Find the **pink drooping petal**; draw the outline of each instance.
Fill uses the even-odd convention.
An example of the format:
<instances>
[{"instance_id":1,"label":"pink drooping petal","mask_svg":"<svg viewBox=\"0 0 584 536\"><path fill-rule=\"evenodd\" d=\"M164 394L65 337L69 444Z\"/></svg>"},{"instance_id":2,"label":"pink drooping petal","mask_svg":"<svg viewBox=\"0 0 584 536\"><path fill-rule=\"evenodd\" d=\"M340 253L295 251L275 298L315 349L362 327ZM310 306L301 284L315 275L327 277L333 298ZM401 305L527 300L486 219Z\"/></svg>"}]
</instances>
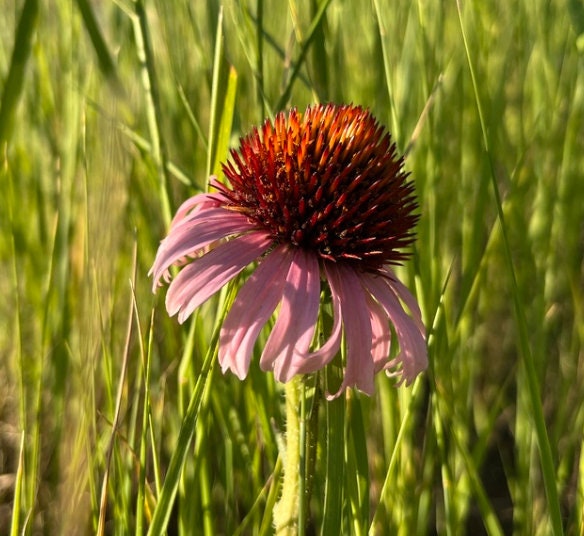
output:
<instances>
[{"instance_id":1,"label":"pink drooping petal","mask_svg":"<svg viewBox=\"0 0 584 536\"><path fill-rule=\"evenodd\" d=\"M375 374L384 369L387 362L391 347L391 331L389 325L389 319L384 308L367 293L367 302L370 316L372 333L372 349L371 353L375 368Z\"/></svg>"},{"instance_id":2,"label":"pink drooping petal","mask_svg":"<svg viewBox=\"0 0 584 536\"><path fill-rule=\"evenodd\" d=\"M409 384L414 380L417 375L427 367L427 351L424 334L420 330L415 320L406 314L392 287L393 282L385 277L368 274L362 274L364 284L371 294L384 308L396 330L400 347L400 351L396 359L389 362L386 367L394 367L401 363L403 379Z\"/></svg>"},{"instance_id":3,"label":"pink drooping petal","mask_svg":"<svg viewBox=\"0 0 584 536\"><path fill-rule=\"evenodd\" d=\"M418 328L424 337L426 333L424 324L422 320L420 308L416 300L407 287L398 279L390 268L388 266L383 270L390 280L390 287L398 299L404 302L408 308L414 321L415 321Z\"/></svg>"},{"instance_id":4,"label":"pink drooping petal","mask_svg":"<svg viewBox=\"0 0 584 536\"><path fill-rule=\"evenodd\" d=\"M170 286L166 298L166 307L170 316L179 313L178 319L181 324L199 306L245 268L249 264L267 250L273 240L266 232L257 232L249 233L219 245L181 270Z\"/></svg>"},{"instance_id":5,"label":"pink drooping petal","mask_svg":"<svg viewBox=\"0 0 584 536\"><path fill-rule=\"evenodd\" d=\"M229 369L241 379L247 376L252 353L255 342L262 328L266 323L281 300L286 278L293 256L292 250L284 247L278 247L265 257L240 290L224 322L220 333L219 362L223 372Z\"/></svg>"},{"instance_id":6,"label":"pink drooping petal","mask_svg":"<svg viewBox=\"0 0 584 536\"><path fill-rule=\"evenodd\" d=\"M326 397L330 399L337 397L348 387L356 387L370 396L374 391L374 379L375 369L372 357L372 328L365 290L361 283L360 276L352 267L341 264L325 263L325 270L332 295L337 296L340 302L347 348L346 353L346 364L343 382L337 393Z\"/></svg>"},{"instance_id":7,"label":"pink drooping petal","mask_svg":"<svg viewBox=\"0 0 584 536\"><path fill-rule=\"evenodd\" d=\"M263 370L273 370L276 380L283 382L289 381L295 374L295 369L298 357L307 354L313 338L319 309L320 277L317 257L299 248L295 248L284 286L281 306L278 316L260 359L260 365Z\"/></svg>"},{"instance_id":8,"label":"pink drooping petal","mask_svg":"<svg viewBox=\"0 0 584 536\"><path fill-rule=\"evenodd\" d=\"M251 231L255 228L243 215L218 207L211 207L198 212L195 218L190 216L176 224L169 234L161 243L154 263L150 271L153 276L153 289L157 287L161 278L168 279L168 269L173 265L179 263L187 256L196 256L206 246L216 241L234 234L239 234Z\"/></svg>"},{"instance_id":9,"label":"pink drooping petal","mask_svg":"<svg viewBox=\"0 0 584 536\"><path fill-rule=\"evenodd\" d=\"M298 353L291 371L294 375L299 374L307 374L315 372L327 365L335 356L339 350L342 340L342 316L340 299L338 295L332 295L333 315L333 325L329 337L325 343L320 346L317 350L303 354Z\"/></svg>"}]
</instances>

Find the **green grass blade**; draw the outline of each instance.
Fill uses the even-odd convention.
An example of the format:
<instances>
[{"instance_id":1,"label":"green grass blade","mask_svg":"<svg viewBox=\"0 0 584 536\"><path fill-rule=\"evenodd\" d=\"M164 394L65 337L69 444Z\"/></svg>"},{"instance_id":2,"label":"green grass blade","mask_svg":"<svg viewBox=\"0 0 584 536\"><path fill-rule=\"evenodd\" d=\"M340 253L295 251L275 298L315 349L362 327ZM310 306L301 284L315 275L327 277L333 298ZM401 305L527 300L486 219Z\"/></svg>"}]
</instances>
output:
<instances>
[{"instance_id":1,"label":"green grass blade","mask_svg":"<svg viewBox=\"0 0 584 536\"><path fill-rule=\"evenodd\" d=\"M202 130L201 126L194 113L189 103L186 95L182 86L178 85L178 92L180 99L187 114L187 116L194 130L198 136L203 146L205 151L208 151L208 141Z\"/></svg>"},{"instance_id":2,"label":"green grass blade","mask_svg":"<svg viewBox=\"0 0 584 536\"><path fill-rule=\"evenodd\" d=\"M31 51L34 31L36 26L39 13L39 0L26 0L22 10L16 31L14 46L8 74L4 83L4 87L0 104L0 148L2 148L10 135L16 109L22 93L25 72Z\"/></svg>"},{"instance_id":3,"label":"green grass blade","mask_svg":"<svg viewBox=\"0 0 584 536\"><path fill-rule=\"evenodd\" d=\"M140 317L134 289L133 290L133 299L135 307L136 324L139 335L140 353L141 357L144 391L144 397L142 415L139 457L140 470L138 484L138 490L136 500L136 535L142 535L145 533L144 522L144 513L147 500L146 489L146 469L148 438L152 430L150 426L151 408L151 400L150 387L151 375L154 309L152 312L149 325L147 346L144 347L140 324ZM152 444L154 449L155 443Z\"/></svg>"},{"instance_id":4,"label":"green grass blade","mask_svg":"<svg viewBox=\"0 0 584 536\"><path fill-rule=\"evenodd\" d=\"M346 480L347 499L350 507L352 532L356 535L366 534L369 521L369 474L367 448L362 403L353 392L347 396L347 418L345 422L346 428L346 460L347 468L345 472Z\"/></svg>"},{"instance_id":5,"label":"green grass blade","mask_svg":"<svg viewBox=\"0 0 584 536\"><path fill-rule=\"evenodd\" d=\"M264 39L263 35L264 31L264 15L264 0L257 0L256 7L257 18L256 31L256 49L257 47L256 58L257 64L255 70L255 74L256 92L259 111L259 116L260 120L263 120L265 113L265 100L264 77Z\"/></svg>"},{"instance_id":6,"label":"green grass blade","mask_svg":"<svg viewBox=\"0 0 584 536\"><path fill-rule=\"evenodd\" d=\"M326 447L325 468L325 490L323 512L323 521L320 534L324 536L331 534L340 534L342 526L343 494L345 478L344 469L344 440L345 397L340 397L325 404L326 422L326 438L325 443Z\"/></svg>"},{"instance_id":7,"label":"green grass blade","mask_svg":"<svg viewBox=\"0 0 584 536\"><path fill-rule=\"evenodd\" d=\"M323 18L320 23L316 26L311 49L311 77L314 86L313 90L318 96L319 102L325 102L329 100L329 65L326 47L325 19ZM310 5L310 9L311 15L317 17L319 9L318 0L311 0Z\"/></svg>"},{"instance_id":8,"label":"green grass blade","mask_svg":"<svg viewBox=\"0 0 584 536\"><path fill-rule=\"evenodd\" d=\"M129 308L125 344L123 355L122 365L118 382L118 387L116 396L114 416L112 422L111 431L106 451L106 466L103 477L102 483L100 513L99 523L97 533L99 536L105 534L107 499L107 492L110 482L111 466L112 458L116 453L116 445L118 438L118 430L120 425L122 402L124 398L124 392L127 387L126 381L128 370L130 355L130 348L133 330L135 309L134 303L135 299L133 293L132 295ZM137 261L137 241L134 245L133 260L132 281L136 281Z\"/></svg>"},{"instance_id":9,"label":"green grass blade","mask_svg":"<svg viewBox=\"0 0 584 536\"><path fill-rule=\"evenodd\" d=\"M223 7L219 12L216 29L212 84L211 93L211 102L207 158L206 177L211 176L215 167L218 156L218 148L217 148L221 118L220 106L223 100L221 94L224 90L227 76L227 66L224 60L223 12Z\"/></svg>"},{"instance_id":10,"label":"green grass blade","mask_svg":"<svg viewBox=\"0 0 584 536\"><path fill-rule=\"evenodd\" d=\"M177 491L181 473L185 462L188 450L192 442L197 421L200 404L205 384L210 378L209 373L216 360L218 346L214 345L216 351L210 351L206 358L200 375L193 392L182 423L176 447L167 472L148 532L152 536L161 534L165 532L170 516L173 504Z\"/></svg>"},{"instance_id":11,"label":"green grass blade","mask_svg":"<svg viewBox=\"0 0 584 536\"><path fill-rule=\"evenodd\" d=\"M385 85L388 96L388 100L390 105L391 121L391 129L394 139L400 140L399 123L395 107L395 101L393 97L393 84L391 76L391 68L388 49L388 37L387 32L379 4L379 0L373 0L378 31L380 36L381 49L383 61L383 69L385 77Z\"/></svg>"},{"instance_id":12,"label":"green grass blade","mask_svg":"<svg viewBox=\"0 0 584 536\"><path fill-rule=\"evenodd\" d=\"M417 380L412 387L412 393L409 404L402 418L394 443L382 488L379 497L379 502L370 525L369 534L377 534L382 527L385 505L388 504L388 498L392 491L393 478L395 478L395 472L400 452L408 430L411 430L411 421L413 417L413 408L419 396L423 383L421 380Z\"/></svg>"},{"instance_id":13,"label":"green grass blade","mask_svg":"<svg viewBox=\"0 0 584 536\"><path fill-rule=\"evenodd\" d=\"M221 165L227 156L230 144L233 119L235 111L235 104L237 89L237 73L233 67L230 67L227 85L223 101L220 107L221 111L215 149L215 155L212 170L212 174L218 176L222 173Z\"/></svg>"},{"instance_id":14,"label":"green grass blade","mask_svg":"<svg viewBox=\"0 0 584 536\"><path fill-rule=\"evenodd\" d=\"M288 79L285 87L275 107L275 111L280 111L286 106L290 98L293 87L306 58L307 54L321 24L331 0L324 0L320 6L308 30L306 39L302 45L299 55L295 62L291 73Z\"/></svg>"},{"instance_id":15,"label":"green grass blade","mask_svg":"<svg viewBox=\"0 0 584 536\"><path fill-rule=\"evenodd\" d=\"M218 315L214 329L204 361L183 419L181 425L177 443L172 456L148 532L149 536L157 536L163 533L166 529L180 481L183 468L186 461L188 450L192 442L198 420L200 407L205 393L212 378L212 369L217 361L219 332L227 311L234 298L234 285L230 283L226 302L222 310L222 314Z\"/></svg>"},{"instance_id":16,"label":"green grass blade","mask_svg":"<svg viewBox=\"0 0 584 536\"><path fill-rule=\"evenodd\" d=\"M116 68L105 41L91 5L88 0L77 0L77 4L82 16L86 28L98 59L99 68L109 80L113 83L116 88L122 88L117 75Z\"/></svg>"},{"instance_id":17,"label":"green grass blade","mask_svg":"<svg viewBox=\"0 0 584 536\"><path fill-rule=\"evenodd\" d=\"M22 493L24 473L25 439L25 433L24 430L21 434L20 449L18 466L16 474L13 505L12 510L12 518L10 535L13 536L20 534L20 522L21 516L20 516L22 505Z\"/></svg>"},{"instance_id":18,"label":"green grass blade","mask_svg":"<svg viewBox=\"0 0 584 536\"><path fill-rule=\"evenodd\" d=\"M132 17L136 48L141 65L141 78L147 105L146 109L153 157L157 170L159 183L159 195L162 206L162 211L165 223L168 227L171 220L170 197L168 191L169 185L166 171L167 153L165 140L162 130L162 119L159 96L158 81L155 70L154 57L146 13L143 0L135 0L135 13Z\"/></svg>"},{"instance_id":19,"label":"green grass blade","mask_svg":"<svg viewBox=\"0 0 584 536\"><path fill-rule=\"evenodd\" d=\"M466 474L469 478L473 491L475 495L485 528L490 536L503 536L504 533L483 486L475 464L470 454L456 433L452 433L448 436L454 440L464 462L464 466Z\"/></svg>"},{"instance_id":20,"label":"green grass blade","mask_svg":"<svg viewBox=\"0 0 584 536\"><path fill-rule=\"evenodd\" d=\"M307 444L307 428L306 424L307 420L306 399L306 384L303 377L299 382L298 388L300 399L299 440L298 487L298 536L304 536L306 532L307 508L307 500L308 496L307 485L307 457L308 453Z\"/></svg>"}]
</instances>

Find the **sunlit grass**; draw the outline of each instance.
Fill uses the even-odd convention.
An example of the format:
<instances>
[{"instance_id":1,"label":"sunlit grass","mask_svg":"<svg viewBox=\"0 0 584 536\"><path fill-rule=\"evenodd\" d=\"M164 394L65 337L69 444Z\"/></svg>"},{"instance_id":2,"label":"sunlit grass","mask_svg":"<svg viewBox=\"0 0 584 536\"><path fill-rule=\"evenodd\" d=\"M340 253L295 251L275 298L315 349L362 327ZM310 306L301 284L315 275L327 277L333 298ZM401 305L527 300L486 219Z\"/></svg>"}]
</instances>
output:
<instances>
[{"instance_id":1,"label":"sunlit grass","mask_svg":"<svg viewBox=\"0 0 584 536\"><path fill-rule=\"evenodd\" d=\"M415 181L421 213L414 257L399 272L420 301L429 331L430 370L411 387L397 389L381 376L372 400L354 392L346 399L317 407L318 440L312 497L307 513L309 530L325 534L580 534L584 525L584 367L583 236L584 100L583 12L576 2L505 2L494 0L456 3L316 0L217 2L120 1L111 3L0 1L0 157L0 422L0 533L143 533L154 524L153 533L166 526L169 534L271 534L273 509L279 495L285 427L284 389L254 363L245 383L212 367L215 328L231 295L212 300L183 327L165 315L162 291L154 297L147 273L171 215L185 197L201 190L241 134L279 109L327 100L365 104L393 133Z\"/></svg>"}]
</instances>

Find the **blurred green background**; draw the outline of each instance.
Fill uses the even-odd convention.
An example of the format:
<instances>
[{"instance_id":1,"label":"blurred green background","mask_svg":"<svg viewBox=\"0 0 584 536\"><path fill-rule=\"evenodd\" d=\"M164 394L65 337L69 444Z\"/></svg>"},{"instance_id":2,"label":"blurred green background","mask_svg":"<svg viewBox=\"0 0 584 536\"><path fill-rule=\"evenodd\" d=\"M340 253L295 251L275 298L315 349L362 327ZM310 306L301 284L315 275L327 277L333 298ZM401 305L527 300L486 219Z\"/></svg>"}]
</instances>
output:
<instances>
[{"instance_id":1,"label":"blurred green background","mask_svg":"<svg viewBox=\"0 0 584 536\"><path fill-rule=\"evenodd\" d=\"M339 402L345 410L341 531L345 534L583 534L584 498L584 302L584 121L584 8L578 0L454 1L354 0L134 1L0 1L0 347L0 534L142 533L149 526L216 318L217 302L212 299L192 321L181 327L163 311L164 290L153 296L147 273L172 213L184 199L205 188L208 177L247 130L283 109L328 101L363 104L392 132L416 186L421 214L414 257L398 272L418 296L429 331L430 370L412 388L397 388L380 376L375 398L353 395ZM214 371L197 414L195 439L182 466L176 504L170 513L169 534L269 534L280 471L279 453L284 427L282 386L258 370L257 361L245 383ZM320 445L308 531L326 534L327 512L322 503L327 477ZM329 412L325 402L316 412L324 446Z\"/></svg>"}]
</instances>

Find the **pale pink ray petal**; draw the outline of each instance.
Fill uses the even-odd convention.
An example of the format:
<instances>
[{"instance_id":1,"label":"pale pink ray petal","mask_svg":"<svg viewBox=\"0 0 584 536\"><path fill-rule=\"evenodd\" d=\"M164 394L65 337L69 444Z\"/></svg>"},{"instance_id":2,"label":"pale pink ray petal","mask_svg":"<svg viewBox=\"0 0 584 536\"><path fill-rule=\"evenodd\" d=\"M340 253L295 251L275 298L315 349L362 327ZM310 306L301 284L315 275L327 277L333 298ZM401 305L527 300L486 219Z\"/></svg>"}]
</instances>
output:
<instances>
[{"instance_id":1,"label":"pale pink ray petal","mask_svg":"<svg viewBox=\"0 0 584 536\"><path fill-rule=\"evenodd\" d=\"M216 241L234 234L238 234L253 230L256 227L249 223L245 216L220 208L207 211L203 211L200 219L196 219L176 226L171 232L161 243L149 275L153 275L153 290L157 288L162 277L167 278L168 269L173 265L179 263L187 256L195 256L206 246Z\"/></svg>"},{"instance_id":2,"label":"pale pink ray petal","mask_svg":"<svg viewBox=\"0 0 584 536\"><path fill-rule=\"evenodd\" d=\"M173 228L188 215L192 214L207 208L219 207L224 198L221 194L217 194L211 195L207 193L201 193L203 194L198 194L188 199L181 204L171 222L169 230Z\"/></svg>"},{"instance_id":3,"label":"pale pink ray petal","mask_svg":"<svg viewBox=\"0 0 584 536\"><path fill-rule=\"evenodd\" d=\"M183 202L177 211L171 222L169 231L188 214L192 214L205 208L216 207L230 203L228 199L222 192L213 192L211 193L204 193L195 195ZM214 175L209 178L209 184L214 187L221 184Z\"/></svg>"},{"instance_id":4,"label":"pale pink ray petal","mask_svg":"<svg viewBox=\"0 0 584 536\"><path fill-rule=\"evenodd\" d=\"M421 313L419 305L417 301L406 286L398 279L390 268L386 267L384 271L389 278L390 282L390 287L398 299L404 302L408 308L418 328L424 337L426 333L424 324L421 317Z\"/></svg>"},{"instance_id":5,"label":"pale pink ray petal","mask_svg":"<svg viewBox=\"0 0 584 536\"><path fill-rule=\"evenodd\" d=\"M335 356L339 350L342 340L342 316L340 299L337 293L332 295L333 317L333 326L328 339L321 347L314 351L306 354L301 354L297 353L294 365L291 369L292 375L301 374L306 374L316 372L328 364Z\"/></svg>"},{"instance_id":6,"label":"pale pink ray petal","mask_svg":"<svg viewBox=\"0 0 584 536\"><path fill-rule=\"evenodd\" d=\"M247 375L255 342L261 330L266 323L281 300L286 278L294 253L288 248L280 246L266 256L239 291L237 296L221 328L219 350L219 362L223 372L229 369L240 379L244 379Z\"/></svg>"},{"instance_id":7,"label":"pale pink ray petal","mask_svg":"<svg viewBox=\"0 0 584 536\"><path fill-rule=\"evenodd\" d=\"M384 308L367 293L367 302L370 316L372 332L372 357L375 367L375 373L380 372L387 363L391 347L391 331L389 325L389 319Z\"/></svg>"},{"instance_id":8,"label":"pale pink ray petal","mask_svg":"<svg viewBox=\"0 0 584 536\"><path fill-rule=\"evenodd\" d=\"M171 235L179 229L186 227L191 228L203 221L211 219L218 219L236 215L241 219L245 219L247 222L247 217L238 212L227 209L224 205L204 204L206 205L199 205L196 209L191 211L182 218L174 223L168 235Z\"/></svg>"},{"instance_id":9,"label":"pale pink ray petal","mask_svg":"<svg viewBox=\"0 0 584 536\"><path fill-rule=\"evenodd\" d=\"M409 384L414 380L417 375L427 367L427 350L424 336L420 331L415 321L407 315L391 287L392 282L385 277L368 274L363 274L362 279L365 285L371 294L384 308L396 330L400 347L400 352L396 358L387 364L388 368L401 362L403 379Z\"/></svg>"},{"instance_id":10,"label":"pale pink ray petal","mask_svg":"<svg viewBox=\"0 0 584 536\"><path fill-rule=\"evenodd\" d=\"M325 269L332 295L337 295L340 299L347 349L346 365L342 384L338 392L332 395L327 394L327 398L332 399L338 396L348 387L356 387L368 395L372 395L374 391L374 379L375 369L372 357L372 328L365 291L361 283L361 277L352 267L341 264L325 263Z\"/></svg>"},{"instance_id":11,"label":"pale pink ray petal","mask_svg":"<svg viewBox=\"0 0 584 536\"><path fill-rule=\"evenodd\" d=\"M166 237L160 243L154 263L148 273L149 276L154 275L155 282L153 286L155 290L157 280L166 275L167 270L162 268L165 262L169 266L176 262L172 260L172 255L168 255L169 247L181 241L178 237L181 229L193 229L197 225L215 215L220 217L225 215L225 209L218 206L200 201L195 208L188 214L185 213L193 207L187 207L183 216L179 218L177 213L172 222ZM207 194L200 194L189 199L179 208L179 212L191 201L201 198L207 198Z\"/></svg>"},{"instance_id":12,"label":"pale pink ray petal","mask_svg":"<svg viewBox=\"0 0 584 536\"><path fill-rule=\"evenodd\" d=\"M249 264L267 250L272 242L270 235L263 232L254 232L239 237L219 245L181 270L170 286L166 298L166 309L171 317L179 311L178 320L182 324L194 310L245 268Z\"/></svg>"},{"instance_id":13,"label":"pale pink ray petal","mask_svg":"<svg viewBox=\"0 0 584 536\"><path fill-rule=\"evenodd\" d=\"M295 248L293 257L283 290L282 303L278 316L260 359L261 370L273 370L276 380L283 382L289 381L294 375L294 368L297 355L305 355L308 351L313 338L318 314L320 286L319 264L316 256L306 252L300 248Z\"/></svg>"}]
</instances>

